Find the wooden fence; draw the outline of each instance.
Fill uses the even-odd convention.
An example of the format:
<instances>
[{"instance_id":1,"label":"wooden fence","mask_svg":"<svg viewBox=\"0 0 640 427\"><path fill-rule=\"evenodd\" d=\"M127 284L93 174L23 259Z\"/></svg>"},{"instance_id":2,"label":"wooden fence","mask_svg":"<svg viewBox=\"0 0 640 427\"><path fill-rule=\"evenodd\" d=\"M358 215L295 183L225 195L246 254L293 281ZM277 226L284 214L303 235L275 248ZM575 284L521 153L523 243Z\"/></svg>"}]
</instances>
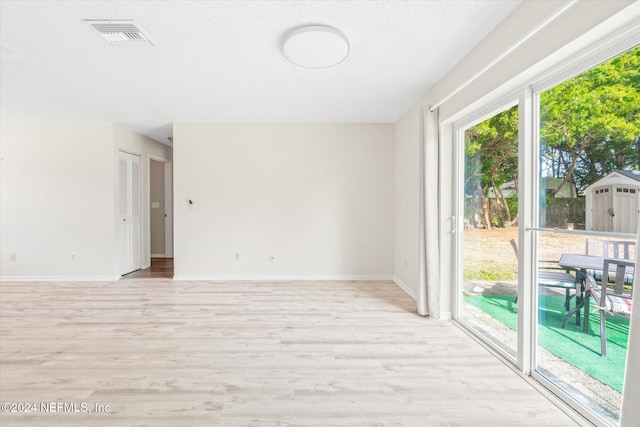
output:
<instances>
[{"instance_id":1,"label":"wooden fence","mask_svg":"<svg viewBox=\"0 0 640 427\"><path fill-rule=\"evenodd\" d=\"M577 198L565 198L547 199L545 202L546 206L542 206L540 211L542 215L540 225L546 227L555 227L566 228L572 224L575 229L584 229L585 225L585 210L586 202L585 197L579 197ZM465 201L465 226L480 228L484 227L482 212L482 204L480 198L467 198ZM496 198L490 198L488 201L491 221L493 226L502 226L504 223L504 214L502 205ZM517 212L513 211L511 216L515 216Z\"/></svg>"}]
</instances>

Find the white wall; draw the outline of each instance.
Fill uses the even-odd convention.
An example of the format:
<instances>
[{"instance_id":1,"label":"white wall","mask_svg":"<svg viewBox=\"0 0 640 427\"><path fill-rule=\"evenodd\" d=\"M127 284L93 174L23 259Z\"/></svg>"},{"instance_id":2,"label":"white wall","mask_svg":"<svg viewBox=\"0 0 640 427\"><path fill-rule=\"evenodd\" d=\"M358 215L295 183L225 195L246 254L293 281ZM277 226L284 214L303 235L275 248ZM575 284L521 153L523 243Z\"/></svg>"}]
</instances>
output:
<instances>
[{"instance_id":1,"label":"white wall","mask_svg":"<svg viewBox=\"0 0 640 427\"><path fill-rule=\"evenodd\" d=\"M175 279L215 279L332 278L391 278L393 271L393 228L394 130L392 124L237 124L175 123L174 127L175 263ZM189 207L187 200L192 200L196 206Z\"/></svg>"},{"instance_id":2,"label":"white wall","mask_svg":"<svg viewBox=\"0 0 640 427\"><path fill-rule=\"evenodd\" d=\"M114 125L113 140L116 150L114 150L114 163L117 168L117 151L120 150L135 154L140 156L140 167L141 179L140 183L141 211L141 261L143 269L150 267L150 249L151 245L150 232L150 159L172 161L172 148L137 133L133 132L121 125ZM118 216L118 207L116 203L114 206L114 215L116 219L115 227L119 227ZM118 187L116 184L116 200L118 200Z\"/></svg>"},{"instance_id":3,"label":"white wall","mask_svg":"<svg viewBox=\"0 0 640 427\"><path fill-rule=\"evenodd\" d=\"M110 123L4 123L0 123L0 271L2 280L112 280L118 278L118 215L117 154L120 149L142 155L142 193L147 195L149 155L171 159L171 148L134 133L121 126ZM145 222L143 248L148 253L148 222ZM148 194L142 210L149 214ZM11 254L16 254L16 261L11 261Z\"/></svg>"},{"instance_id":4,"label":"white wall","mask_svg":"<svg viewBox=\"0 0 640 427\"><path fill-rule=\"evenodd\" d=\"M90 124L2 123L0 127L0 253L0 268L3 279L21 278L26 279L113 279L115 275L114 193L113 126L108 123L94 123ZM16 261L10 261L11 253L16 253Z\"/></svg>"},{"instance_id":5,"label":"white wall","mask_svg":"<svg viewBox=\"0 0 640 427\"><path fill-rule=\"evenodd\" d=\"M417 279L419 275L419 234L417 228L419 224L419 161L421 128L420 113L416 110L400 119L395 126L395 169L394 192L395 201L394 266L394 281L416 300L417 293Z\"/></svg>"},{"instance_id":6,"label":"white wall","mask_svg":"<svg viewBox=\"0 0 640 427\"><path fill-rule=\"evenodd\" d=\"M501 60L478 79L440 106L441 134L440 160L441 180L440 228L441 232L441 306L444 314L451 303L453 233L451 219L453 212L453 154L451 126L453 122L488 103L516 90L524 88L532 79L550 70L583 47L587 47L609 32L633 22L637 13L637 5L632 1L590 1L575 3L559 18ZM537 28L567 2L559 1L527 1L522 3L508 17L408 111L396 122L395 227L395 275L410 293L417 291L419 272L418 268L404 268L404 258L412 259L411 253L417 253L419 183L417 179L420 159L403 154L410 150L418 152L420 140L420 125L416 119L422 106L438 103L516 43ZM635 13L629 13L633 6Z\"/></svg>"}]
</instances>

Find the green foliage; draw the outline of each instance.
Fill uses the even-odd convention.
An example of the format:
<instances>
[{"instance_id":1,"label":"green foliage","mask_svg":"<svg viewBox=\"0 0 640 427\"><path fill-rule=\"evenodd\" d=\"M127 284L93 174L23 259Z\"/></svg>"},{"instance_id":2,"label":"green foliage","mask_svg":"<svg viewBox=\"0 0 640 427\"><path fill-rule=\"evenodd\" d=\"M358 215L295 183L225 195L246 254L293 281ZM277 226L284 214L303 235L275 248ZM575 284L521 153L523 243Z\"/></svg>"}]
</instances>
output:
<instances>
[{"instance_id":1,"label":"green foliage","mask_svg":"<svg viewBox=\"0 0 640 427\"><path fill-rule=\"evenodd\" d=\"M580 191L601 177L617 169L640 169L640 45L630 50L573 78L566 81L540 95L541 137L541 168L544 176L563 178L563 182L548 197L553 197L567 181L572 184ZM482 198L492 193L503 203L505 214L487 220L493 225L502 226L517 216L517 200L505 200L499 192L500 186L513 180L517 188L518 162L518 107L514 106L468 129L465 134L466 169L465 174L465 195Z\"/></svg>"},{"instance_id":2,"label":"green foliage","mask_svg":"<svg viewBox=\"0 0 640 427\"><path fill-rule=\"evenodd\" d=\"M640 46L625 53L553 88L540 95L542 155L549 175L557 177L566 177L565 181L573 182L578 189L583 189L599 178L617 169L634 169L639 167L640 111Z\"/></svg>"},{"instance_id":3,"label":"green foliage","mask_svg":"<svg viewBox=\"0 0 640 427\"><path fill-rule=\"evenodd\" d=\"M507 198L506 201L509 208L509 210L514 217L518 215L518 199L516 198Z\"/></svg>"},{"instance_id":4,"label":"green foliage","mask_svg":"<svg viewBox=\"0 0 640 427\"><path fill-rule=\"evenodd\" d=\"M486 120L467 130L465 134L465 149L467 157L474 158L479 156L481 160L481 166L479 170L471 171L482 180L483 188L487 187L493 182L500 185L517 177L518 149L518 108L515 106Z\"/></svg>"},{"instance_id":5,"label":"green foliage","mask_svg":"<svg viewBox=\"0 0 640 427\"><path fill-rule=\"evenodd\" d=\"M465 134L465 148L467 159L473 159L466 162L466 171L465 190L466 194L477 196L488 196L490 188L494 188L495 197L503 199L499 192L500 186L511 181L517 182L518 150L518 107L514 106L468 129ZM513 216L510 205L503 201L506 211L504 216L490 219L491 225L502 227L506 221L510 221Z\"/></svg>"}]
</instances>

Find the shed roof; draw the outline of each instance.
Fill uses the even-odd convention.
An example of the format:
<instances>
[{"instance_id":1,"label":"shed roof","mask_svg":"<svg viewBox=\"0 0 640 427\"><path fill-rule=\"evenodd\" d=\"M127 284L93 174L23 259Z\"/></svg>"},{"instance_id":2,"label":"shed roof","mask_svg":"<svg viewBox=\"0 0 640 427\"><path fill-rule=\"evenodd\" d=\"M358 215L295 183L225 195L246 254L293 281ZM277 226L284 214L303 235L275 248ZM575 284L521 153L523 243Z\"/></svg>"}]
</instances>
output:
<instances>
[{"instance_id":1,"label":"shed roof","mask_svg":"<svg viewBox=\"0 0 640 427\"><path fill-rule=\"evenodd\" d=\"M640 181L640 171L638 170L616 170L615 172L623 175L633 179L637 181Z\"/></svg>"},{"instance_id":2,"label":"shed roof","mask_svg":"<svg viewBox=\"0 0 640 427\"><path fill-rule=\"evenodd\" d=\"M585 194L594 186L598 185L602 185L601 181L610 181L613 179L617 178L618 180L622 179L623 180L630 179L634 181L640 185L640 171L634 170L616 170L604 176L595 181L588 186L584 190ZM628 184L631 185L631 183Z\"/></svg>"}]
</instances>

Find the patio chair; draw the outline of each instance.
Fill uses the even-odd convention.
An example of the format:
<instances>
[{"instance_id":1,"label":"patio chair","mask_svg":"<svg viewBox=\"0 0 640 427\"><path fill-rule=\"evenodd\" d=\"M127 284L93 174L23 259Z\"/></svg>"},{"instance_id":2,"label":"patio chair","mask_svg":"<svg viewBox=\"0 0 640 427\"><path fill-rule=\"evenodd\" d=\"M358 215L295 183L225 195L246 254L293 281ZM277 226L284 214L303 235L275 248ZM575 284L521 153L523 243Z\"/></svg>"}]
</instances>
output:
<instances>
[{"instance_id":1,"label":"patio chair","mask_svg":"<svg viewBox=\"0 0 640 427\"><path fill-rule=\"evenodd\" d=\"M631 241L621 241L609 240L589 239L586 239L585 255L601 256L607 258L625 259L629 260L635 258L635 242Z\"/></svg>"},{"instance_id":2,"label":"patio chair","mask_svg":"<svg viewBox=\"0 0 640 427\"><path fill-rule=\"evenodd\" d=\"M629 285L625 283L625 277L628 273L628 269L635 266L634 262L625 260L605 258L602 271L609 272L612 265L614 267L615 275L613 286L608 285L610 278L614 273L612 272L608 275L601 278L599 284L595 277L589 274L586 275L586 280L584 314L584 331L588 333L590 312L589 305L589 301L592 297L597 303L595 309L600 311L600 324L601 356L606 358L606 316L624 317L628 318L631 316L632 304L633 282Z\"/></svg>"},{"instance_id":3,"label":"patio chair","mask_svg":"<svg viewBox=\"0 0 640 427\"><path fill-rule=\"evenodd\" d=\"M557 261L541 260L539 262L537 281L538 286L542 286L556 288L560 288L565 290L565 301L564 306L566 311L570 311L570 301L573 296L570 291L576 289L576 278L571 274L567 272L562 268L558 266ZM510 242L517 259L518 253L518 248L515 239L511 239ZM513 302L517 303L518 295Z\"/></svg>"},{"instance_id":4,"label":"patio chair","mask_svg":"<svg viewBox=\"0 0 640 427\"><path fill-rule=\"evenodd\" d=\"M610 258L630 260L635 258L636 244L632 241L598 240L600 239L586 239L585 255L599 256L605 258ZM586 270L587 274L591 275L597 280L601 280L603 274L601 270ZM634 275L627 273L624 279L626 285L632 285ZM615 273L609 273L609 281L613 283L616 279Z\"/></svg>"}]
</instances>

